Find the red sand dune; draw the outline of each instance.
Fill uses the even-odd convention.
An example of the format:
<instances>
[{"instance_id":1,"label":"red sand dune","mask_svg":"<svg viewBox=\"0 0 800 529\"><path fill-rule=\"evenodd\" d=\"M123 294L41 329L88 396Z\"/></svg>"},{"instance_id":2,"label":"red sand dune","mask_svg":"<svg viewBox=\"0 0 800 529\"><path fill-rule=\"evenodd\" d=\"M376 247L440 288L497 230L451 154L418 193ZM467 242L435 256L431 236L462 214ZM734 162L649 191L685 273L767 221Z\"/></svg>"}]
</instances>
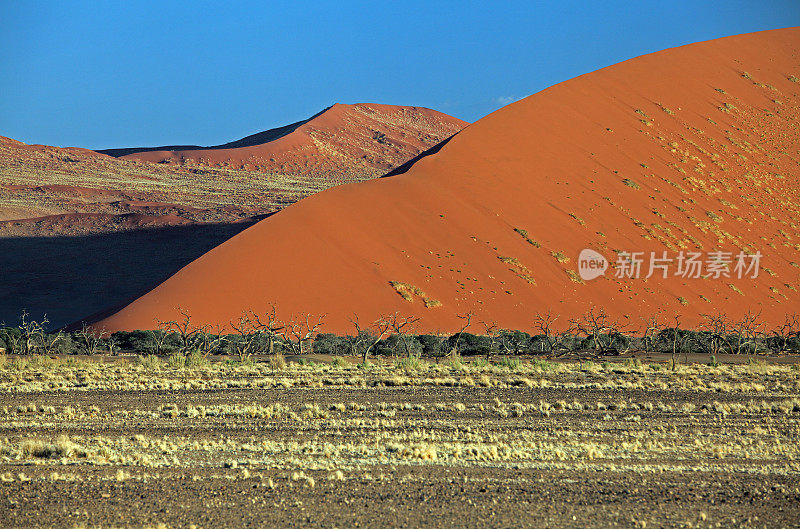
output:
<instances>
[{"instance_id":1,"label":"red sand dune","mask_svg":"<svg viewBox=\"0 0 800 529\"><path fill-rule=\"evenodd\" d=\"M14 230L8 223L0 224L0 236L27 235L26 227L41 224L41 217L74 213L171 215L194 222L235 222L244 217L254 218L272 213L311 194L335 185L377 178L462 129L466 122L426 108L368 104L354 105L335 105L304 121L266 131L220 146L205 148L184 147L175 152L156 149L113 149L97 152L86 149L31 145L0 136L0 221L13 221ZM102 228L102 224L81 225L82 216L78 215L65 224L62 218L54 218L51 224L68 236ZM109 229L128 229L128 223L118 222L108 224ZM144 208L136 205L146 202L162 204ZM16 222L22 219L37 219L35 223Z\"/></svg>"},{"instance_id":2,"label":"red sand dune","mask_svg":"<svg viewBox=\"0 0 800 529\"><path fill-rule=\"evenodd\" d=\"M307 120L256 134L227 144L211 147L173 147L138 149L109 149L100 152L123 158L155 162L183 163L188 161L270 172L301 174L318 174L344 181L357 181L366 179L358 173L373 173L378 176L406 161L411 153L417 154L462 129L467 123L453 117L427 108L374 104L336 104Z\"/></svg>"},{"instance_id":3,"label":"red sand dune","mask_svg":"<svg viewBox=\"0 0 800 529\"><path fill-rule=\"evenodd\" d=\"M306 199L253 226L194 261L146 295L96 325L108 330L153 328L156 319L171 320L180 306L198 322L225 324L246 309L262 310L274 302L282 319L294 313L327 314L325 331L350 332L349 318L356 312L362 323L394 310L423 317L419 329L449 331L458 327L457 314L474 311L476 320L492 320L505 327L531 330L534 313L550 310L566 319L595 306L634 324L648 314L683 315L683 324L697 323L701 314L722 311L734 318L750 308L772 323L782 321L784 313L800 310L800 210L800 129L800 29L794 28L736 36L672 49L637 58L561 83L502 109L464 129L435 154L422 158L398 176L334 188ZM620 279L612 271L593 281L574 280L579 251L592 247L614 261L614 250L641 251L761 251L761 271L758 278L685 279L681 278ZM395 280L425 291L407 301L389 284ZM441 303L427 308L422 297Z\"/></svg>"}]
</instances>

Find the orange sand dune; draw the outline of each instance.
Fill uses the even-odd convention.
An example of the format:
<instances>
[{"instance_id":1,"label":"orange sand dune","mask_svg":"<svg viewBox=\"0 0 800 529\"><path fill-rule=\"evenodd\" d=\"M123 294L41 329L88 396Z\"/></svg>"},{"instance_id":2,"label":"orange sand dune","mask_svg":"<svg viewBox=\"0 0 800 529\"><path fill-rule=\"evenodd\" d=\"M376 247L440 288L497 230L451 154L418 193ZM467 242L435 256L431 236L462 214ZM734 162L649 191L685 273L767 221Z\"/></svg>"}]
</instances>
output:
<instances>
[{"instance_id":1,"label":"orange sand dune","mask_svg":"<svg viewBox=\"0 0 800 529\"><path fill-rule=\"evenodd\" d=\"M722 311L733 317L753 309L770 322L782 321L784 313L800 310L800 168L800 29L794 28L736 36L672 49L637 58L561 83L502 109L463 130L439 150L396 176L334 188L306 199L253 226L189 264L154 290L97 324L109 330L147 328L176 316L176 306L190 312L196 322L224 324L246 309L262 310L273 301L282 319L299 312L326 313L326 331L352 331L348 320L355 312L363 322L394 311L423 318L419 329L451 331L459 325L456 315L474 310L477 320L495 321L502 326L531 330L534 313L550 310L566 319L597 305L632 325L648 314L683 315L683 324L697 323L701 314ZM578 253L585 248L593 248L614 262L615 251L706 252L720 250L763 254L759 278L617 278L613 269L600 278L583 282L576 274ZM404 299L390 282L409 284Z\"/></svg>"},{"instance_id":2,"label":"orange sand dune","mask_svg":"<svg viewBox=\"0 0 800 529\"><path fill-rule=\"evenodd\" d=\"M361 173L377 176L405 162L408 158L462 129L468 123L442 113L421 107L409 107L379 104L335 104L307 120L256 134L227 144L210 147L178 146L141 149L111 149L98 152L129 159L160 163L180 163L191 162L269 172L311 174L343 181L359 181L365 179Z\"/></svg>"},{"instance_id":3,"label":"orange sand dune","mask_svg":"<svg viewBox=\"0 0 800 529\"><path fill-rule=\"evenodd\" d=\"M163 204L163 208L149 207L147 213L155 215L172 214L189 221L206 223L235 222L244 217L255 218L272 213L311 194L335 185L377 178L462 129L466 122L426 108L368 104L335 105L302 122L262 132L224 145L207 148L182 147L182 151L168 152L157 149L114 149L98 152L80 148L63 148L41 145L29 145L0 135L0 222L74 213L122 214L142 212L136 203L150 202ZM77 215L70 224L59 224L71 235L103 227L97 224L82 226ZM129 226L122 222L108 224L111 230ZM31 223L17 223L19 236ZM8 235L7 225L2 225L0 236Z\"/></svg>"}]
</instances>

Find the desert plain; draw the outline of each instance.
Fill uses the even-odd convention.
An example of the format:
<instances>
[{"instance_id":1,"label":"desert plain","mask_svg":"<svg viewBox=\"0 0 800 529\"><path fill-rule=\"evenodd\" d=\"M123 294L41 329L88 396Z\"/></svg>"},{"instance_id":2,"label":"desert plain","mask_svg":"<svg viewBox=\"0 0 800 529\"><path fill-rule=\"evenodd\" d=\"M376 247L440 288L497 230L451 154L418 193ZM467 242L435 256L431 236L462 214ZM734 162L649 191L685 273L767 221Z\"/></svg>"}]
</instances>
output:
<instances>
[{"instance_id":1,"label":"desert plain","mask_svg":"<svg viewBox=\"0 0 800 529\"><path fill-rule=\"evenodd\" d=\"M671 369L663 355L650 357L559 361L512 359L489 363L482 358L413 363L382 361L360 366L351 358L308 357L278 364L265 357L244 363L220 359L189 366L172 365L157 359L16 359L2 366L0 384L5 396L0 412L0 517L5 527L224 527L355 527L359 526L502 527L795 527L800 499L797 437L800 420L798 357L746 362L740 358L713 367L697 362Z\"/></svg>"},{"instance_id":2,"label":"desert plain","mask_svg":"<svg viewBox=\"0 0 800 529\"><path fill-rule=\"evenodd\" d=\"M547 88L470 124L427 108L370 104L334 105L305 120L213 146L174 145L90 150L31 145L0 137L0 448L0 524L4 527L677 527L797 527L800 523L800 173L800 29L788 28L721 38L637 57ZM683 264L687 255L701 257L708 274L620 274L631 251ZM599 277L582 276L582 252L588 248L611 263ZM733 266L736 255L761 260L743 275Z\"/></svg>"}]
</instances>

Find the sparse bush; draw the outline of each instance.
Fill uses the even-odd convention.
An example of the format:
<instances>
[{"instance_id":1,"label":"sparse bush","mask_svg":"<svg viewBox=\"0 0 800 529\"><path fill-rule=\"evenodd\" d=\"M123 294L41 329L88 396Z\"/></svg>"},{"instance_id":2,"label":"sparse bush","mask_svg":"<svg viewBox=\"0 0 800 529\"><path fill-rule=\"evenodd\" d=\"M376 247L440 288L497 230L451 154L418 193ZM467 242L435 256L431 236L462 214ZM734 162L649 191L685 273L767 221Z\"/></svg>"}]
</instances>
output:
<instances>
[{"instance_id":1,"label":"sparse bush","mask_svg":"<svg viewBox=\"0 0 800 529\"><path fill-rule=\"evenodd\" d=\"M335 367L341 368L345 368L350 366L350 363L340 357L338 357L334 359L333 364Z\"/></svg>"},{"instance_id":2,"label":"sparse bush","mask_svg":"<svg viewBox=\"0 0 800 529\"><path fill-rule=\"evenodd\" d=\"M367 361L356 364L356 368L363 370L369 370L373 368L374 364L368 360Z\"/></svg>"},{"instance_id":3,"label":"sparse bush","mask_svg":"<svg viewBox=\"0 0 800 529\"><path fill-rule=\"evenodd\" d=\"M487 368L491 365L490 364L485 358L477 358L471 362L471 366L476 369L478 370L482 370Z\"/></svg>"},{"instance_id":4,"label":"sparse bush","mask_svg":"<svg viewBox=\"0 0 800 529\"><path fill-rule=\"evenodd\" d=\"M200 350L195 350L188 354L185 359L185 367L201 367L209 365L209 361L206 354L203 354Z\"/></svg>"},{"instance_id":5,"label":"sparse bush","mask_svg":"<svg viewBox=\"0 0 800 529\"><path fill-rule=\"evenodd\" d=\"M79 445L71 441L69 437L65 435L60 435L53 443L49 443L36 439L27 440L22 442L20 446L20 452L23 457L48 458L69 458L73 457L80 458L85 458L87 455L87 451Z\"/></svg>"},{"instance_id":6,"label":"sparse bush","mask_svg":"<svg viewBox=\"0 0 800 529\"><path fill-rule=\"evenodd\" d=\"M402 369L408 371L418 371L424 369L425 364L418 355L414 355L400 358L395 361L395 368Z\"/></svg>"},{"instance_id":7,"label":"sparse bush","mask_svg":"<svg viewBox=\"0 0 800 529\"><path fill-rule=\"evenodd\" d=\"M626 178L622 179L622 181L627 186L637 190L641 187L634 181L630 179Z\"/></svg>"},{"instance_id":8,"label":"sparse bush","mask_svg":"<svg viewBox=\"0 0 800 529\"><path fill-rule=\"evenodd\" d=\"M278 351L270 357L269 361L269 365L275 370L282 370L286 368L287 364L285 359L282 353Z\"/></svg>"},{"instance_id":9,"label":"sparse bush","mask_svg":"<svg viewBox=\"0 0 800 529\"><path fill-rule=\"evenodd\" d=\"M464 365L462 358L457 352L455 352L444 359L444 364L454 369L463 369Z\"/></svg>"},{"instance_id":10,"label":"sparse bush","mask_svg":"<svg viewBox=\"0 0 800 529\"><path fill-rule=\"evenodd\" d=\"M544 360L539 359L535 359L533 363L533 367L541 371L548 371L553 369L557 366L555 363Z\"/></svg>"},{"instance_id":11,"label":"sparse bush","mask_svg":"<svg viewBox=\"0 0 800 529\"><path fill-rule=\"evenodd\" d=\"M518 358L510 357L505 357L500 360L497 365L504 368L511 370L517 370L521 367L521 362Z\"/></svg>"},{"instance_id":12,"label":"sparse bush","mask_svg":"<svg viewBox=\"0 0 800 529\"><path fill-rule=\"evenodd\" d=\"M185 354L179 353L175 353L169 357L167 363L167 367L174 369L182 369L186 367L187 358Z\"/></svg>"},{"instance_id":13,"label":"sparse bush","mask_svg":"<svg viewBox=\"0 0 800 529\"><path fill-rule=\"evenodd\" d=\"M163 367L163 363L158 356L150 355L142 356L138 357L138 361L139 365L140 365L148 370L154 370L159 369Z\"/></svg>"},{"instance_id":14,"label":"sparse bush","mask_svg":"<svg viewBox=\"0 0 800 529\"><path fill-rule=\"evenodd\" d=\"M624 365L629 368L638 369L642 367L642 365L641 361L637 358L629 358L624 361Z\"/></svg>"}]
</instances>

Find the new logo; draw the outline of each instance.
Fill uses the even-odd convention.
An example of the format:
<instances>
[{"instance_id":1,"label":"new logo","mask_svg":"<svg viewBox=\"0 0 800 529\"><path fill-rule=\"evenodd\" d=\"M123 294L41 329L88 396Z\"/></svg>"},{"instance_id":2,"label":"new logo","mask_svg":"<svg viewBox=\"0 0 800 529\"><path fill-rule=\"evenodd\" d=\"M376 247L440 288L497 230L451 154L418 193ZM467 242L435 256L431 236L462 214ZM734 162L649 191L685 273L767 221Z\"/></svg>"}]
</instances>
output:
<instances>
[{"instance_id":1,"label":"new logo","mask_svg":"<svg viewBox=\"0 0 800 529\"><path fill-rule=\"evenodd\" d=\"M609 262L604 256L592 249L582 249L579 255L578 262L578 271L581 279L588 281L603 275L609 266Z\"/></svg>"}]
</instances>

